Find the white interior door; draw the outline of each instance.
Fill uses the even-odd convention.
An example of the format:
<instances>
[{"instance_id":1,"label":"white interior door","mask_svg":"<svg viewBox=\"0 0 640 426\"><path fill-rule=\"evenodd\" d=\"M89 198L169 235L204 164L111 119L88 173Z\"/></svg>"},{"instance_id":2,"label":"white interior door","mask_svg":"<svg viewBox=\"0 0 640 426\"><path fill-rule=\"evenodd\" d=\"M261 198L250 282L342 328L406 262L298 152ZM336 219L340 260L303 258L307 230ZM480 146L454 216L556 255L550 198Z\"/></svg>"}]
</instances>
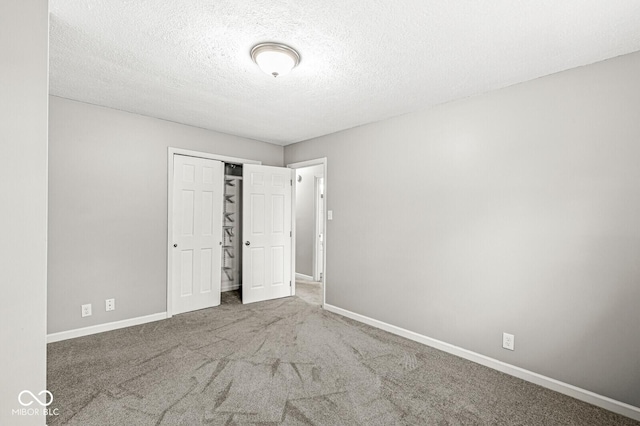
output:
<instances>
[{"instance_id":1,"label":"white interior door","mask_svg":"<svg viewBox=\"0 0 640 426\"><path fill-rule=\"evenodd\" d=\"M291 295L292 203L292 182L293 170L286 168L244 164L243 169L243 252L242 256L243 268L242 298L243 304L273 299Z\"/></svg>"},{"instance_id":2,"label":"white interior door","mask_svg":"<svg viewBox=\"0 0 640 426\"><path fill-rule=\"evenodd\" d=\"M215 160L178 155L174 155L172 228L173 240L169 242L172 255L172 313L176 314L219 305L220 301L222 225L223 211L224 163Z\"/></svg>"}]
</instances>

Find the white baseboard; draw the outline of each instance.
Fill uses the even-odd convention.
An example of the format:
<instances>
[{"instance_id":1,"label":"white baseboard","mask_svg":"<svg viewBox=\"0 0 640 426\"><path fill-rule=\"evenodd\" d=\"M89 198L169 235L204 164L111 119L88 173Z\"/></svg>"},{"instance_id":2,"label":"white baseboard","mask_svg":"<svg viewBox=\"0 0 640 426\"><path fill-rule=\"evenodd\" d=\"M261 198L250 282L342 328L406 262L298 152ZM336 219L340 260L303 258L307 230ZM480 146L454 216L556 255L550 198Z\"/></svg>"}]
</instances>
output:
<instances>
[{"instance_id":1,"label":"white baseboard","mask_svg":"<svg viewBox=\"0 0 640 426\"><path fill-rule=\"evenodd\" d=\"M450 344L392 325L325 303L324 309L386 331L391 333L446 352L527 381L558 392L605 409L630 418L640 421L640 408L589 391L539 374Z\"/></svg>"},{"instance_id":2,"label":"white baseboard","mask_svg":"<svg viewBox=\"0 0 640 426\"><path fill-rule=\"evenodd\" d=\"M298 279L310 281L314 281L313 277L311 276L295 272L295 278Z\"/></svg>"},{"instance_id":3,"label":"white baseboard","mask_svg":"<svg viewBox=\"0 0 640 426\"><path fill-rule=\"evenodd\" d=\"M47 336L47 343L51 343L64 340L100 333L147 323L162 320L167 318L167 312L163 312L150 315L123 320L102 324L66 331L49 334Z\"/></svg>"},{"instance_id":4,"label":"white baseboard","mask_svg":"<svg viewBox=\"0 0 640 426\"><path fill-rule=\"evenodd\" d=\"M225 292L230 291L237 290L241 287L239 283L223 283L221 287L221 292Z\"/></svg>"}]
</instances>

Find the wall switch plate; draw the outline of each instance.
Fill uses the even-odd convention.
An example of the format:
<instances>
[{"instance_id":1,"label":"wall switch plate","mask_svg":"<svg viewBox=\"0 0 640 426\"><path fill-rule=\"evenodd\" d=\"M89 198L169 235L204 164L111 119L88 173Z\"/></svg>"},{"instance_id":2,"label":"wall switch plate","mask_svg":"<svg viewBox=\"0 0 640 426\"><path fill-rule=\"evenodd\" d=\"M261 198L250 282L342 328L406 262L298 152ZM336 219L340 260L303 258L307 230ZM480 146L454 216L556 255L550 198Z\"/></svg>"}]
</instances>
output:
<instances>
[{"instance_id":1,"label":"wall switch plate","mask_svg":"<svg viewBox=\"0 0 640 426\"><path fill-rule=\"evenodd\" d=\"M82 309L81 313L82 317L91 316L92 314L92 308L91 304L84 304L86 305L82 305Z\"/></svg>"},{"instance_id":2,"label":"wall switch plate","mask_svg":"<svg viewBox=\"0 0 640 426\"><path fill-rule=\"evenodd\" d=\"M506 349L514 351L514 335L507 333L503 333L503 348Z\"/></svg>"},{"instance_id":3,"label":"wall switch plate","mask_svg":"<svg viewBox=\"0 0 640 426\"><path fill-rule=\"evenodd\" d=\"M115 299L106 299L105 303L105 307L106 311L111 311L115 310Z\"/></svg>"},{"instance_id":4,"label":"wall switch plate","mask_svg":"<svg viewBox=\"0 0 640 426\"><path fill-rule=\"evenodd\" d=\"M327 220L333 220L333 212L332 210L328 210L327 213Z\"/></svg>"}]
</instances>

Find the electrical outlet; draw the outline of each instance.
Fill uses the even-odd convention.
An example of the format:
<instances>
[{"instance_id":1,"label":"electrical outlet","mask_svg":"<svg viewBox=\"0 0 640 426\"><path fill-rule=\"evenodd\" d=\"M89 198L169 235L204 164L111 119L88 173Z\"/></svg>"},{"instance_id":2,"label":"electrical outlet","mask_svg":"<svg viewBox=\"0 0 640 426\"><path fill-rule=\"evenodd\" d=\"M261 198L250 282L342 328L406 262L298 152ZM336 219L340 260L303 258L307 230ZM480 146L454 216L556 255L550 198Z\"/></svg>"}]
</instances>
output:
<instances>
[{"instance_id":1,"label":"electrical outlet","mask_svg":"<svg viewBox=\"0 0 640 426\"><path fill-rule=\"evenodd\" d=\"M115 310L115 299L106 299L105 303L105 307L106 311L111 311Z\"/></svg>"},{"instance_id":2,"label":"electrical outlet","mask_svg":"<svg viewBox=\"0 0 640 426\"><path fill-rule=\"evenodd\" d=\"M86 305L82 305L82 309L81 313L82 317L91 316L92 314L92 305L90 304L84 304Z\"/></svg>"},{"instance_id":3,"label":"electrical outlet","mask_svg":"<svg viewBox=\"0 0 640 426\"><path fill-rule=\"evenodd\" d=\"M504 349L506 349L514 351L514 342L515 338L514 335L507 333L503 333L503 343L502 345Z\"/></svg>"}]
</instances>

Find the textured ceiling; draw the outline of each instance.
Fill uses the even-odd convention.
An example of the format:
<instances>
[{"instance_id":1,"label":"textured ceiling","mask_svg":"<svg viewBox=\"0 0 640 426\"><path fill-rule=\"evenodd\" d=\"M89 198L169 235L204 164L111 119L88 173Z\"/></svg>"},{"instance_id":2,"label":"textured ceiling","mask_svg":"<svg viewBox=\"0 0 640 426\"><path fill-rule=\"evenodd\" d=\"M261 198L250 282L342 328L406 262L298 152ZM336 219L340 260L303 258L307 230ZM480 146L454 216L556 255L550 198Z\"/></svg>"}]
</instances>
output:
<instances>
[{"instance_id":1,"label":"textured ceiling","mask_svg":"<svg viewBox=\"0 0 640 426\"><path fill-rule=\"evenodd\" d=\"M394 0L232 0L80 0L76 1L50 0L50 93L59 96L283 145L361 125L627 53L640 50L640 0L486 0ZM302 63L289 74L276 79L261 72L248 55L252 46L263 41L285 42L299 51Z\"/></svg>"}]
</instances>

